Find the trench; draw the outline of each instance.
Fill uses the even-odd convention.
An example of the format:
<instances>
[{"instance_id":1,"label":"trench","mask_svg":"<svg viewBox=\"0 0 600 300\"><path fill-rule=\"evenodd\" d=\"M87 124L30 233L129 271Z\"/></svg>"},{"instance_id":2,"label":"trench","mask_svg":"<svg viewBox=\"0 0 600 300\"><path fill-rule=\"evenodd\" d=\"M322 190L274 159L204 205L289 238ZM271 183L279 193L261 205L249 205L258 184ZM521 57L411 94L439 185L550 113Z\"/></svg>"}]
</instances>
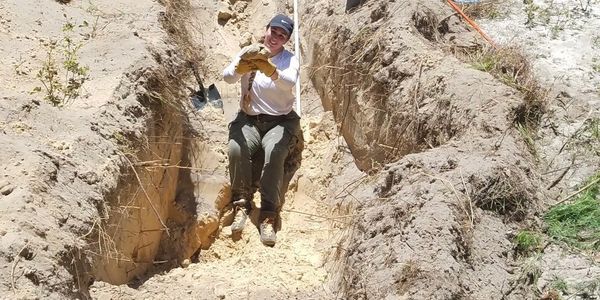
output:
<instances>
[{"instance_id":1,"label":"trench","mask_svg":"<svg viewBox=\"0 0 600 300\"><path fill-rule=\"evenodd\" d=\"M330 230L337 227L328 222L340 214L351 216L349 230L338 230L336 238L313 237L292 226L306 226L305 220L291 218L290 239L272 252L262 251L255 231L243 246L229 241L229 237L219 238L225 216L222 212L228 196L223 172L202 172L207 169L223 169L223 151L210 147L227 136L222 117L201 113L206 125L214 121L217 126L203 129L209 134L200 138L190 133L197 127L188 127L180 111L170 106L160 106L149 123L149 148L138 155L137 161L167 160L169 165L188 167L179 169L138 167L140 176L129 174L110 203L113 208L127 204L125 211L112 210L107 224L119 256L103 258L96 266L96 279L113 284L122 284L141 277L146 291L166 295L163 289L180 284L191 294L210 291L194 291L199 286L215 288L220 285L238 287L236 291L214 291L212 296L259 297L309 296L331 300L340 295L321 287L332 283L332 290L343 290L345 298L382 298L408 293L426 298L458 298L468 291L476 298L486 293L485 288L499 287L512 276L506 272L497 275L497 266L509 268L497 252L508 251L511 243L491 229L504 226L502 214L490 216L474 207L475 212L483 219L482 226L465 224L474 220L473 211L467 214L448 186L464 187L460 193L468 194L486 174L501 176L516 152L517 158L527 162L528 156L518 152L520 142L510 133L503 139L502 152L494 157L486 155L500 131L508 132L505 117L509 104L489 105L494 98L514 94L500 85L473 103L461 90L478 81L481 74L464 68L455 58L427 62L423 55L432 60L441 53L418 28L419 3L402 15L405 20L414 20L415 32L398 31L395 44L382 37L378 14L370 14L372 25L355 29L340 17L338 26L323 22L323 15L310 19L302 51L312 75L303 81L314 100L328 112L314 114L329 117L329 123L310 123L308 137L323 135L330 143L322 147L334 152L319 156L311 148L312 167L321 168L322 176L310 178L312 169L300 171L303 176L295 184L299 191L287 204L294 208L308 206L325 212L327 222L316 223L314 230ZM437 271L406 275L408 264L426 271L432 262L413 263L420 258L408 244L396 239L407 239L419 245L420 252L451 263L448 271L440 276ZM181 26L166 26L178 46L197 47L197 42L180 29L200 18L212 19L210 12L197 13L202 4L196 3L196 16L180 16ZM224 47L233 52L238 46L226 41L203 54L214 59L211 66L219 69L228 58L219 48ZM420 222L419 229L430 227L435 236L410 235L394 228L397 223L408 227L415 218ZM327 264L316 259L311 270L299 272L289 261L304 263L311 254L296 252L320 249L313 255L327 257ZM173 268L198 255L199 249L215 256L185 269ZM511 167L510 171L522 186L534 186L527 179L527 166ZM256 283L254 277L291 270L289 281L273 276ZM486 287L471 279L490 274L499 278ZM495 244L489 255L480 236L492 236ZM286 282L283 287L265 293L261 284ZM379 289L380 279L393 289L400 280L404 282L398 290ZM493 118L477 117L475 112L488 108ZM186 281L179 278L191 274L213 274ZM440 210L445 213L435 225L430 216ZM182 50L184 59L208 63ZM346 168L357 167L352 177L341 177ZM459 82L448 74L464 74L467 82ZM484 162L480 167L469 164L473 156ZM251 259L251 264L236 269L241 259ZM235 104L237 93L229 90L228 101ZM236 23L238 29L249 24L244 18ZM222 35L220 26L204 28ZM311 201L315 193L322 196L318 205ZM440 284L432 288L423 284L429 280ZM238 294L251 285L253 294ZM490 262L483 259L492 254L499 259ZM387 13L385 3L379 10L384 17ZM217 72L207 72L209 78L218 78ZM379 260L381 253L392 253L384 260ZM526 200L533 203L537 200L527 193ZM431 179L442 173L449 179ZM165 275L158 275L158 270L171 270ZM429 4L443 12L441 4ZM141 296L135 289L129 296ZM156 203L160 209L154 210L150 203ZM442 246L431 246L432 239ZM481 208L486 210L484 194ZM174 82L174 90L183 88ZM329 166L336 171L323 172ZM288 283L297 290L291 292ZM418 31L424 38L414 36Z\"/></svg>"},{"instance_id":2,"label":"trench","mask_svg":"<svg viewBox=\"0 0 600 300\"><path fill-rule=\"evenodd\" d=\"M149 102L151 115L146 124L146 140L138 144L131 144L132 148L144 149L134 155L123 153L122 177L117 189L107 200L101 212L106 216L103 224L92 239L96 243L98 256L93 268L95 279L114 284L121 284L129 282L135 278L140 278L151 270L164 270L177 265L183 260L190 257L201 248L207 249L211 242L210 237L218 227L218 216L217 209L196 199L213 199L205 203L214 203L224 184L223 180L213 176L197 174L192 168L208 167L195 165L196 161L213 161L213 158L201 149L196 141L203 139L192 133L188 119L182 114L183 108L177 105L166 105L155 103L156 99L143 95L139 102Z\"/></svg>"},{"instance_id":3,"label":"trench","mask_svg":"<svg viewBox=\"0 0 600 300\"><path fill-rule=\"evenodd\" d=\"M139 101L148 109L146 131L142 142L133 143L130 147L142 149L134 156L123 153L126 158L122 163L122 176L119 186L107 199L106 205L98 209L105 218L102 228L89 239L97 246L93 269L94 280L116 286L126 284L137 286L153 281L157 274L177 270L180 266L195 262L216 242L225 243L218 240L224 226L232 220L225 208L229 198L225 166L224 142L227 136L225 119L234 111L238 100L237 87L226 87L218 84L225 102L224 113L210 108L199 111L191 111L185 108L189 97L184 88L194 85L194 77L187 63L192 60L205 78L217 80L218 76L207 70L206 65L222 63L230 58L217 49L210 50L202 48L193 33L199 19L207 16L191 14L205 5L186 1L165 1L168 24L163 24L182 61L163 55L157 61L162 64L142 84L146 92L137 96ZM305 227L306 218L315 223L313 231L330 230L329 217L314 218L310 209L317 211L330 211L329 207L318 208L311 197L328 189L311 182L309 170L292 184L293 194L286 202L286 207L297 205L302 209L295 218L287 217L285 227L299 237L297 241L281 243L285 256L305 248L320 248L327 244L321 237L310 246L301 238L305 229L294 229L294 226ZM292 257L300 261L309 258L312 264L317 265L321 255L309 251ZM323 281L327 274L315 267L316 278ZM269 8L278 10L284 7L283 2ZM166 80L165 71L177 75ZM245 280L253 278L240 272L239 276ZM290 267L282 262L279 267L284 271ZM321 106L317 99L307 106ZM260 247L251 243L250 247L260 252ZM206 61L206 57L214 58L218 63ZM329 174L321 184L332 180ZM262 7L261 1L249 5ZM324 130L333 134L334 126ZM340 214L349 212L338 207ZM228 249L225 253L239 251ZM257 240L256 233L250 233Z\"/></svg>"},{"instance_id":4,"label":"trench","mask_svg":"<svg viewBox=\"0 0 600 300\"><path fill-rule=\"evenodd\" d=\"M133 84L139 87L136 96L143 109L135 116L145 118L143 137L124 137L125 142L121 146L121 177L117 188L105 196L105 203L98 208L102 221L89 239L93 254L91 270L93 279L116 285L147 279L157 272L170 269L198 255L199 251L210 247L219 226L220 215L228 197L225 177L204 170L215 169L219 166L215 151L204 145L209 138L197 129L202 127L190 120L189 87L197 88L190 81L204 59L202 49L190 49L196 42L191 39L194 33L189 23L191 10L189 1L164 1L165 11L161 23L173 48L155 51L154 56L157 66L148 72L142 71L130 77L137 78Z\"/></svg>"}]
</instances>

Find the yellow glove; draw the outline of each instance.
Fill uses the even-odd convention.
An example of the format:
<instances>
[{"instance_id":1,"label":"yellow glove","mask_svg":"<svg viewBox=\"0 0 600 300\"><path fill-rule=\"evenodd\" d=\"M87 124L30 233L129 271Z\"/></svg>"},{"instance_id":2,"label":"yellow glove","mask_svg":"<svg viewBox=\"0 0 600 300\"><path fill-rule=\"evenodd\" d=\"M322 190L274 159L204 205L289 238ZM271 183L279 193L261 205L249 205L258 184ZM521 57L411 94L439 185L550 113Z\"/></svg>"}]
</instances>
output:
<instances>
[{"instance_id":1,"label":"yellow glove","mask_svg":"<svg viewBox=\"0 0 600 300\"><path fill-rule=\"evenodd\" d=\"M240 55L241 59L252 60L259 59L263 60L267 60L269 58L270 54L270 50L265 46L262 44L252 44L241 49Z\"/></svg>"},{"instance_id":2,"label":"yellow glove","mask_svg":"<svg viewBox=\"0 0 600 300\"><path fill-rule=\"evenodd\" d=\"M265 60L259 59L258 59L250 61L258 68L258 70L267 76L270 77L275 73L276 69L276 67L269 59Z\"/></svg>"},{"instance_id":3,"label":"yellow glove","mask_svg":"<svg viewBox=\"0 0 600 300\"><path fill-rule=\"evenodd\" d=\"M249 72L258 70L258 68L254 62L252 61L244 60L240 60L236 66L235 67L235 72L239 74L244 74Z\"/></svg>"}]
</instances>

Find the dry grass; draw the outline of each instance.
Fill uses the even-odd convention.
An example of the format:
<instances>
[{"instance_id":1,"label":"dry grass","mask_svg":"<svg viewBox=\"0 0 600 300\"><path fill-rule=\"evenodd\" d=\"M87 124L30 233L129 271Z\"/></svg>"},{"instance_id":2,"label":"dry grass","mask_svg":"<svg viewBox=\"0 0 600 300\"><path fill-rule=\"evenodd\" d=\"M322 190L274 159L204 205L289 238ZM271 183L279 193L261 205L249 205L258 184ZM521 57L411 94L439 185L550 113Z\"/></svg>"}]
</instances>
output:
<instances>
[{"instance_id":1,"label":"dry grass","mask_svg":"<svg viewBox=\"0 0 600 300\"><path fill-rule=\"evenodd\" d=\"M465 14L474 19L482 19L480 18L491 19L498 18L501 14L499 10L499 6L501 2L497 0L485 0L478 3L464 5L462 9Z\"/></svg>"},{"instance_id":2,"label":"dry grass","mask_svg":"<svg viewBox=\"0 0 600 300\"><path fill-rule=\"evenodd\" d=\"M548 90L542 87L536 78L529 60L520 48L511 46L509 47L487 48L479 49L460 55L476 69L481 71L488 72L501 81L522 93L523 97L523 101L519 106L514 109L513 122L516 124L520 124L532 129L536 129L547 109L547 100Z\"/></svg>"},{"instance_id":3,"label":"dry grass","mask_svg":"<svg viewBox=\"0 0 600 300\"><path fill-rule=\"evenodd\" d=\"M526 180L518 176L518 172L512 172L508 169L496 169L488 176L481 178L472 176L468 179L472 187L471 196L475 205L485 210L493 211L511 220L520 221L525 218L530 207L535 201L535 196L531 191L526 188Z\"/></svg>"},{"instance_id":4,"label":"dry grass","mask_svg":"<svg viewBox=\"0 0 600 300\"><path fill-rule=\"evenodd\" d=\"M404 265L401 271L394 276L394 281L396 285L397 293L401 295L405 294L412 285L413 282L418 279L422 272L422 271L414 260L408 260Z\"/></svg>"},{"instance_id":5,"label":"dry grass","mask_svg":"<svg viewBox=\"0 0 600 300\"><path fill-rule=\"evenodd\" d=\"M178 54L185 60L193 64L206 74L204 60L207 56L203 49L196 42L202 41L202 34L199 28L189 21L195 18L189 14L193 11L189 0L162 0L166 10L165 14L161 16L160 20L163 27L168 33L177 47Z\"/></svg>"}]
</instances>

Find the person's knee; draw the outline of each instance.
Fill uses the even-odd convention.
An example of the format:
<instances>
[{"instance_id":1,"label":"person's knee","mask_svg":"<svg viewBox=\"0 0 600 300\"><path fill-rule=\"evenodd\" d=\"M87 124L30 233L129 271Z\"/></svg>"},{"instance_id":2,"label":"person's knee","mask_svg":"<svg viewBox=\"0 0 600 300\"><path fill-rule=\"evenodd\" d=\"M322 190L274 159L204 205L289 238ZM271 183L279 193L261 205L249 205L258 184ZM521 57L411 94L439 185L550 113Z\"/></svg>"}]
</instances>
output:
<instances>
[{"instance_id":1,"label":"person's knee","mask_svg":"<svg viewBox=\"0 0 600 300\"><path fill-rule=\"evenodd\" d=\"M229 159L240 159L242 156L242 149L240 145L234 140L230 140L229 142L228 153Z\"/></svg>"},{"instance_id":2,"label":"person's knee","mask_svg":"<svg viewBox=\"0 0 600 300\"><path fill-rule=\"evenodd\" d=\"M268 147L265 151L268 163L272 163L279 164L283 165L283 163L288 155L289 151L288 147L284 147L277 145L276 145L272 147Z\"/></svg>"}]
</instances>

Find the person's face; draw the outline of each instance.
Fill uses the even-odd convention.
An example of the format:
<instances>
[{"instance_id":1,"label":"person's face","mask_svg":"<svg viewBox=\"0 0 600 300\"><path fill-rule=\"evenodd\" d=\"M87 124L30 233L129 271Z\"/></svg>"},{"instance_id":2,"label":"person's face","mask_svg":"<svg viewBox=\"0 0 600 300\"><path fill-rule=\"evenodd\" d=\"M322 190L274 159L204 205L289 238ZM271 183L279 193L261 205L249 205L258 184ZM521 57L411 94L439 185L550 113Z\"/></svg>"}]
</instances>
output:
<instances>
[{"instance_id":1,"label":"person's face","mask_svg":"<svg viewBox=\"0 0 600 300\"><path fill-rule=\"evenodd\" d=\"M282 49L283 45L287 42L289 38L284 30L278 27L272 27L268 26L266 30L265 37L265 45L272 53L276 54Z\"/></svg>"}]
</instances>

